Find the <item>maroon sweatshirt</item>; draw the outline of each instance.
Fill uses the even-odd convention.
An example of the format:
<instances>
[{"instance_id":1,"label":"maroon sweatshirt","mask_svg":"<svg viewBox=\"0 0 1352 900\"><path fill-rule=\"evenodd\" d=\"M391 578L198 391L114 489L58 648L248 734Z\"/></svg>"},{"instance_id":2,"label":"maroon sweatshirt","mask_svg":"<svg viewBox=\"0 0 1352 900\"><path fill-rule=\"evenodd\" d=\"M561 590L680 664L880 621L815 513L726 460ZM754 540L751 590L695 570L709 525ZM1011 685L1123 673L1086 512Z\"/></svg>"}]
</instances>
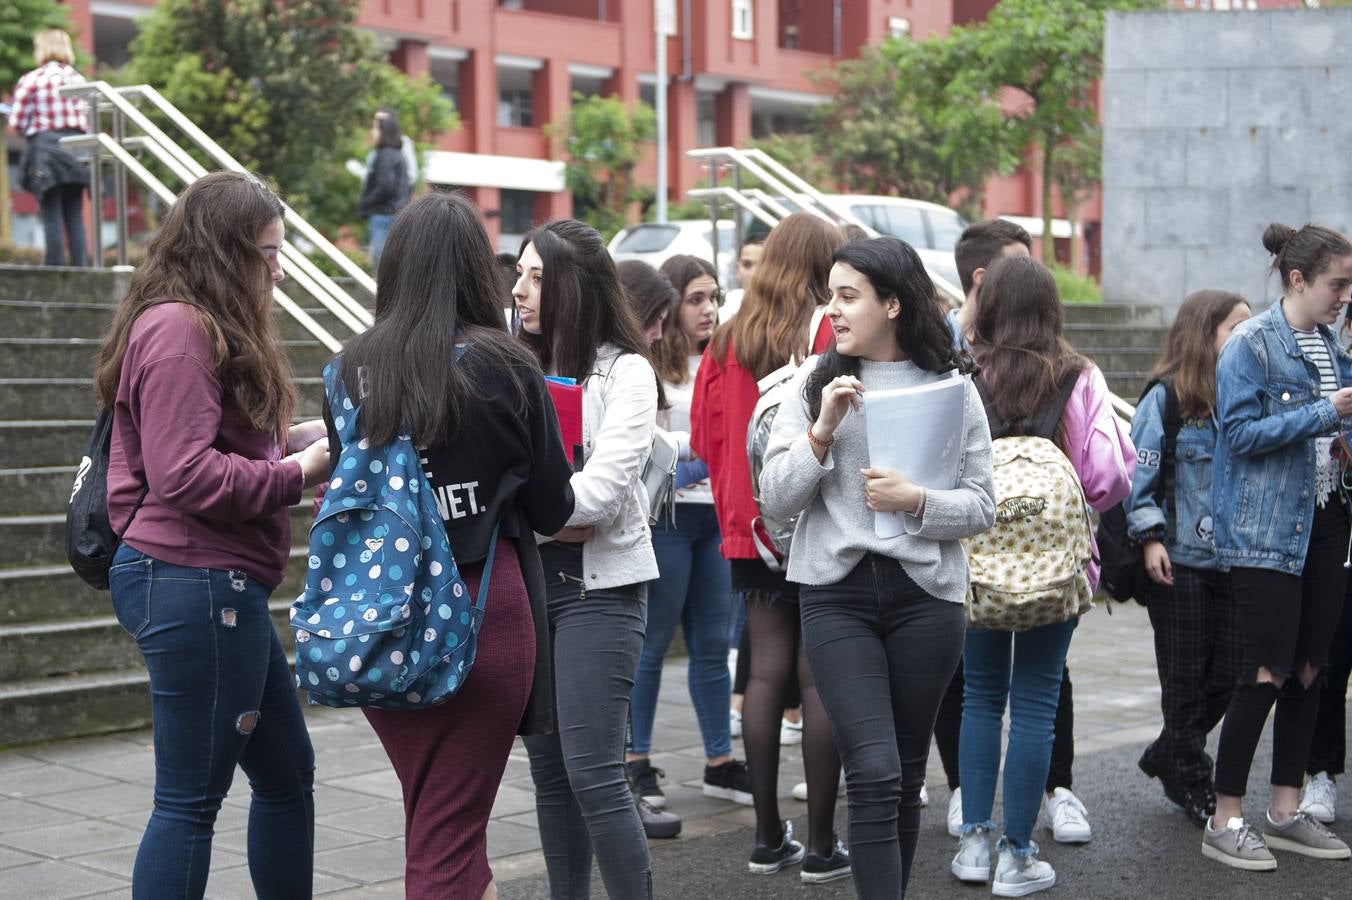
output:
<instances>
[{"instance_id":1,"label":"maroon sweatshirt","mask_svg":"<svg viewBox=\"0 0 1352 900\"><path fill-rule=\"evenodd\" d=\"M214 370L210 341L190 305L166 302L142 313L133 325L122 367L115 406L108 479L109 519L128 545L154 558L171 564L222 570L238 569L274 589L283 581L291 543L289 507L302 497L302 470L296 461L284 462L275 436L242 425ZM127 528L127 521L143 492L146 497Z\"/></svg>"}]
</instances>

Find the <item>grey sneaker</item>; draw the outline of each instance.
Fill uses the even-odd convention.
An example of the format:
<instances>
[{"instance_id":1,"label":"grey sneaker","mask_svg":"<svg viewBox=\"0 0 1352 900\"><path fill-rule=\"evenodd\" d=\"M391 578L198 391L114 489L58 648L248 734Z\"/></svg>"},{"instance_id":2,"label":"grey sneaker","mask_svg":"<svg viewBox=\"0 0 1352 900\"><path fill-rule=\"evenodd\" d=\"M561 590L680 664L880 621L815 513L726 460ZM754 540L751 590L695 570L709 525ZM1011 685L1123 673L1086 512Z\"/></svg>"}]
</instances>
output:
<instances>
[{"instance_id":1,"label":"grey sneaker","mask_svg":"<svg viewBox=\"0 0 1352 900\"><path fill-rule=\"evenodd\" d=\"M991 879L990 832L983 826L978 826L972 831L960 836L957 853L951 862L951 871L955 877L964 882L985 883Z\"/></svg>"},{"instance_id":2,"label":"grey sneaker","mask_svg":"<svg viewBox=\"0 0 1352 900\"><path fill-rule=\"evenodd\" d=\"M1339 838L1307 812L1298 810L1287 822L1279 824L1273 821L1270 814L1265 814L1261 828L1268 847L1320 859L1352 859L1352 850Z\"/></svg>"},{"instance_id":3,"label":"grey sneaker","mask_svg":"<svg viewBox=\"0 0 1352 900\"><path fill-rule=\"evenodd\" d=\"M998 846L999 854L992 885L992 895L1004 897L1023 897L1052 887L1056 880L1055 870L1050 864L1037 858L1038 850L1036 843L1031 844L1031 854L1017 855L1006 839L1002 838Z\"/></svg>"},{"instance_id":4,"label":"grey sneaker","mask_svg":"<svg viewBox=\"0 0 1352 900\"><path fill-rule=\"evenodd\" d=\"M1214 816L1209 818L1203 829L1202 855L1231 867L1249 871L1274 871L1277 867L1277 862L1268 849L1261 835L1241 818L1232 818L1221 827L1214 827Z\"/></svg>"}]
</instances>

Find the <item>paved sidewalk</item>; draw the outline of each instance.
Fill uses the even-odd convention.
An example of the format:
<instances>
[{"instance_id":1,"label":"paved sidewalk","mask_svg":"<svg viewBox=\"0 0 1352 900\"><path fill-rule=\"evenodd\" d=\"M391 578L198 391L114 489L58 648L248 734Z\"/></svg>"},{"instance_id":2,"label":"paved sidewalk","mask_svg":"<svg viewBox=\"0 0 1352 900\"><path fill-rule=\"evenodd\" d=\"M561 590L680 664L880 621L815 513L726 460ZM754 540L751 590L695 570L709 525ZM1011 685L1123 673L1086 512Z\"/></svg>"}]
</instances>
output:
<instances>
[{"instance_id":1,"label":"paved sidewalk","mask_svg":"<svg viewBox=\"0 0 1352 900\"><path fill-rule=\"evenodd\" d=\"M26 898L129 897L130 870L150 804L154 767L148 731L140 731L10 750L0 754L0 894ZM345 898L402 896L403 816L397 781L375 736L359 713L310 708L308 718L317 755L315 893ZM1140 606L1115 606L1111 617L1100 608L1084 620L1072 645L1070 664L1075 685L1077 752L1082 758L1145 743L1157 733L1159 694L1148 621ZM743 881L753 819L750 809L703 797L700 788L703 760L696 720L686 692L684 662L674 661L665 670L656 734L654 763L667 772L668 808L686 817L681 839L652 843L660 875L664 857L700 846L700 839L723 835L715 844L736 858L727 879ZM518 741L498 795L488 833L490 853L504 897L535 897L544 880L527 758ZM233 899L252 897L245 857L248 791L241 774L219 817L208 896ZM796 747L785 749L780 781L784 815L803 817L806 806L789 798L791 786L801 778L801 757ZM928 781L934 801L922 827L922 847L933 842L930 818L941 817L948 793L934 752ZM658 878L659 897L741 896L740 888L694 893ZM1157 791L1140 778L1125 785L1130 792L1153 797ZM817 897L853 896L845 885ZM846 813L841 808L836 825L844 834ZM799 889L796 880L782 885L790 893Z\"/></svg>"}]
</instances>

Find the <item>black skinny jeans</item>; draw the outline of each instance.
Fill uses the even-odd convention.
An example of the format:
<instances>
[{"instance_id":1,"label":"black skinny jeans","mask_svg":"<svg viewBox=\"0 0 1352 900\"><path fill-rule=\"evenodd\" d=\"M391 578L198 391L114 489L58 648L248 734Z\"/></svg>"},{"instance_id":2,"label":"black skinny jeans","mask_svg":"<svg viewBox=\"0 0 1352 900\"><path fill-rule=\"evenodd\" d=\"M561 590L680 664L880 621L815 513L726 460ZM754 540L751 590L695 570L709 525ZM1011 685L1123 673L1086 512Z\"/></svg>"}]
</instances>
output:
<instances>
[{"instance_id":1,"label":"black skinny jeans","mask_svg":"<svg viewBox=\"0 0 1352 900\"><path fill-rule=\"evenodd\" d=\"M801 614L806 652L818 690L831 721L844 766L848 788L849 840L856 891L861 900L896 900L904 896L918 838L921 790L937 708L962 654L965 629L964 607L930 596L913 581L895 560L869 553L849 575L834 585L801 588Z\"/></svg>"}]
</instances>

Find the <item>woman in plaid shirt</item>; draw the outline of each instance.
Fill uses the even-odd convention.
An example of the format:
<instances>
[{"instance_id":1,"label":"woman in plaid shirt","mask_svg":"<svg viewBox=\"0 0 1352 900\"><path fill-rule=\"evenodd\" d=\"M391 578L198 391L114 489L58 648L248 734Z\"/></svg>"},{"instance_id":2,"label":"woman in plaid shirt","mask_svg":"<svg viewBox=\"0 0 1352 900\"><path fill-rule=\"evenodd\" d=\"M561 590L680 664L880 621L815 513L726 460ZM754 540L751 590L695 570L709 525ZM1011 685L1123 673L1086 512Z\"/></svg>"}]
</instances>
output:
<instances>
[{"instance_id":1,"label":"woman in plaid shirt","mask_svg":"<svg viewBox=\"0 0 1352 900\"><path fill-rule=\"evenodd\" d=\"M85 80L72 66L74 51L69 35L59 29L48 29L36 33L34 40L34 53L37 67L24 75L14 89L10 125L28 140L20 167L22 187L39 198L46 245L45 265L62 265L63 230L69 249L70 265L80 267L86 265L83 214L84 191L89 182L88 168L59 145L61 136L87 132L88 124L83 101L61 95L61 86Z\"/></svg>"}]
</instances>

